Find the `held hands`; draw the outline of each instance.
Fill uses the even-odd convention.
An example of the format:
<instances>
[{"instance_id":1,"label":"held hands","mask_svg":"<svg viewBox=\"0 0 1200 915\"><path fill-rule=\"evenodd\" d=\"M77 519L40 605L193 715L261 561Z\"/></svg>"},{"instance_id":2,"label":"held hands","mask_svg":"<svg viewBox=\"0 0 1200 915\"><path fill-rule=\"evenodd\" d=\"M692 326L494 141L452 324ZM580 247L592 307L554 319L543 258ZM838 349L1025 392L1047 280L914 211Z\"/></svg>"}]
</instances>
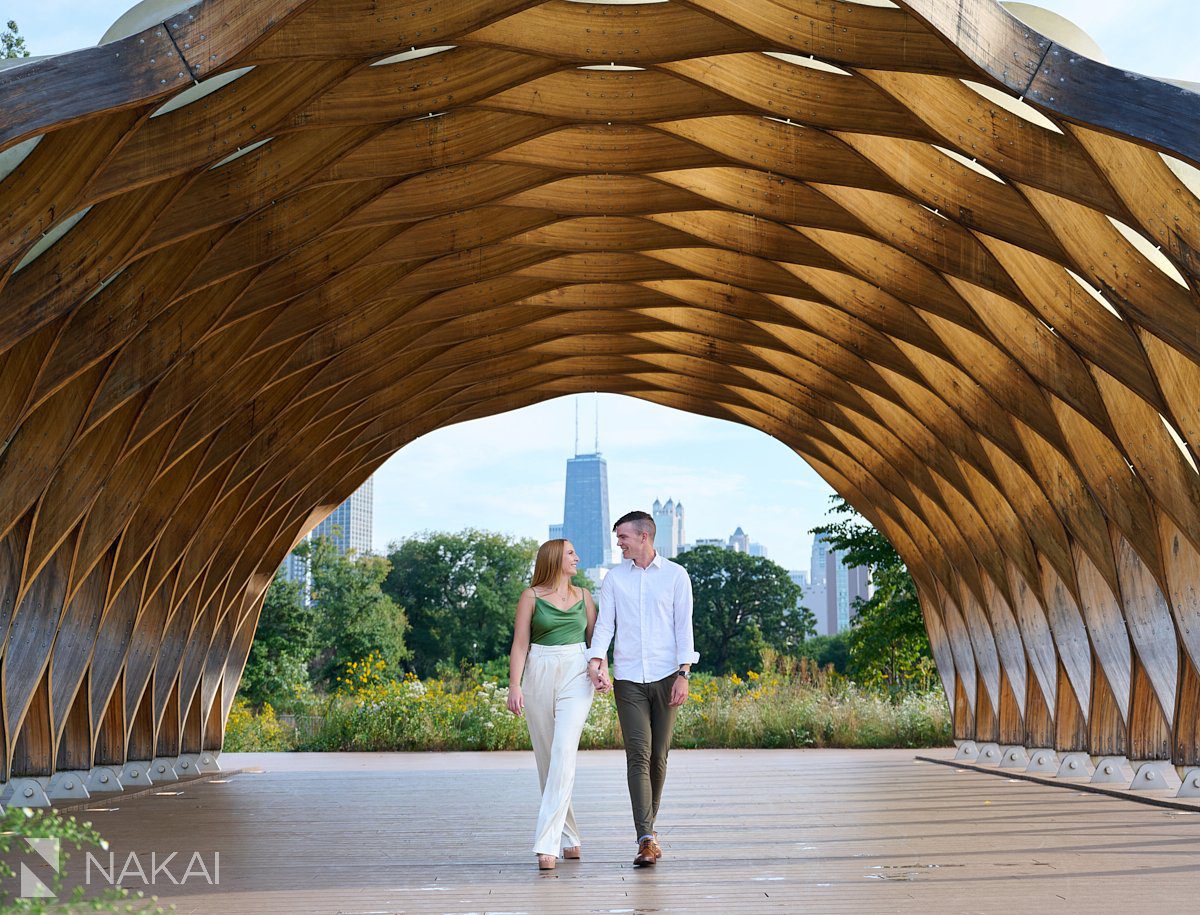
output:
<instances>
[{"instance_id":1,"label":"held hands","mask_svg":"<svg viewBox=\"0 0 1200 915\"><path fill-rule=\"evenodd\" d=\"M606 693L611 690L612 686L607 673L606 666L594 664L589 662L588 669L588 674L593 686L597 692Z\"/></svg>"},{"instance_id":2,"label":"held hands","mask_svg":"<svg viewBox=\"0 0 1200 915\"><path fill-rule=\"evenodd\" d=\"M682 676L677 676L672 686L669 704L672 707L679 707L687 701L689 693L689 683L688 679Z\"/></svg>"},{"instance_id":3,"label":"held hands","mask_svg":"<svg viewBox=\"0 0 1200 915\"><path fill-rule=\"evenodd\" d=\"M507 706L508 710L518 717L522 717L523 713L524 701L523 695L520 685L516 686L510 686L507 701Z\"/></svg>"}]
</instances>

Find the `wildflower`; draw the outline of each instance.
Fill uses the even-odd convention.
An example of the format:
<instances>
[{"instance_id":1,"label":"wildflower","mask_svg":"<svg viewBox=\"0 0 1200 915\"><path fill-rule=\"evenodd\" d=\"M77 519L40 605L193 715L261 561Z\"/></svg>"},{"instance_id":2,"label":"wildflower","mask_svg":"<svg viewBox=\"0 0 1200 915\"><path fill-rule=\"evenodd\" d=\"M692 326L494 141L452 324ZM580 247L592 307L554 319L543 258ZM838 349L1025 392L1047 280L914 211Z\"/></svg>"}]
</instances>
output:
<instances>
[{"instance_id":1,"label":"wildflower","mask_svg":"<svg viewBox=\"0 0 1200 915\"><path fill-rule=\"evenodd\" d=\"M760 675L752 670L747 672L747 679L751 681L755 681L760 679Z\"/></svg>"}]
</instances>

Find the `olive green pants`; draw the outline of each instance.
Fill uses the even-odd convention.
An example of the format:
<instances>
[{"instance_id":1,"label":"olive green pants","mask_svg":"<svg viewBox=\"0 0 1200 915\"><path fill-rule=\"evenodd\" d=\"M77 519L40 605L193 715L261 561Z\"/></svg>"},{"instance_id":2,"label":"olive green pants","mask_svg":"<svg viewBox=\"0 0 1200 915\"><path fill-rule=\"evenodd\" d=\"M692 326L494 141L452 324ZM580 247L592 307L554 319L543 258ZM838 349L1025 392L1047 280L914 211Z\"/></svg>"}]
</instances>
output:
<instances>
[{"instance_id":1,"label":"olive green pants","mask_svg":"<svg viewBox=\"0 0 1200 915\"><path fill-rule=\"evenodd\" d=\"M637 839L653 833L666 775L667 759L678 708L670 706L670 695L677 675L673 673L662 680L646 683L618 679L614 681L614 695L626 753L628 785Z\"/></svg>"}]
</instances>

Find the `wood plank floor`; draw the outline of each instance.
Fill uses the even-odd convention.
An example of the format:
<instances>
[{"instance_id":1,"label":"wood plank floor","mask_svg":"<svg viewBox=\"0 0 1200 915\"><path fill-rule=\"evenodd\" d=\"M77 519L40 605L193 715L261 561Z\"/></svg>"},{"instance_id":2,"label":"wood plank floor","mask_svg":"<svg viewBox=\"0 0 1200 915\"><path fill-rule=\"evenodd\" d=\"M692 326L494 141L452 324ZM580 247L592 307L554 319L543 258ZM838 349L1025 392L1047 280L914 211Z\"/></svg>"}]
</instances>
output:
<instances>
[{"instance_id":1,"label":"wood plank floor","mask_svg":"<svg viewBox=\"0 0 1200 915\"><path fill-rule=\"evenodd\" d=\"M575 798L586 860L560 863L552 874L538 874L529 848L536 814L536 777L531 754L226 754L222 765L263 770L183 787L182 793L125 799L86 813L109 840L118 865L130 854L180 852L170 870L179 878L186 859L199 850L210 869L214 851L220 853L219 886L193 878L176 887L161 878L152 891L184 913L437 913L896 912L1002 912L1191 911L1200 897L1200 816L915 761L912 751L674 751L659 825L666 858L654 869L631 868L634 846L620 752L581 753ZM82 856L75 852L69 882L82 875Z\"/></svg>"}]
</instances>

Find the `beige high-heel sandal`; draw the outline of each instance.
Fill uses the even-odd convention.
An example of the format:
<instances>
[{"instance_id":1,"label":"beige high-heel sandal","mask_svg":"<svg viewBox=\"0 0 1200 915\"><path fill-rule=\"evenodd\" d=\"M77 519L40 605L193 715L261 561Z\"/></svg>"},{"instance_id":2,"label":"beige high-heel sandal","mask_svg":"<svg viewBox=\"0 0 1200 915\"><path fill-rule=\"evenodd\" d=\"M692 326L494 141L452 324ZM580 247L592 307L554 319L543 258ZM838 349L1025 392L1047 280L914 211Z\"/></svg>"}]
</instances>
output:
<instances>
[{"instance_id":1,"label":"beige high-heel sandal","mask_svg":"<svg viewBox=\"0 0 1200 915\"><path fill-rule=\"evenodd\" d=\"M537 857L539 870L554 870L556 863L556 856L545 854L538 854Z\"/></svg>"},{"instance_id":2,"label":"beige high-heel sandal","mask_svg":"<svg viewBox=\"0 0 1200 915\"><path fill-rule=\"evenodd\" d=\"M581 859L581 846L575 846L563 849L563 853L562 855L564 859L577 860Z\"/></svg>"}]
</instances>

